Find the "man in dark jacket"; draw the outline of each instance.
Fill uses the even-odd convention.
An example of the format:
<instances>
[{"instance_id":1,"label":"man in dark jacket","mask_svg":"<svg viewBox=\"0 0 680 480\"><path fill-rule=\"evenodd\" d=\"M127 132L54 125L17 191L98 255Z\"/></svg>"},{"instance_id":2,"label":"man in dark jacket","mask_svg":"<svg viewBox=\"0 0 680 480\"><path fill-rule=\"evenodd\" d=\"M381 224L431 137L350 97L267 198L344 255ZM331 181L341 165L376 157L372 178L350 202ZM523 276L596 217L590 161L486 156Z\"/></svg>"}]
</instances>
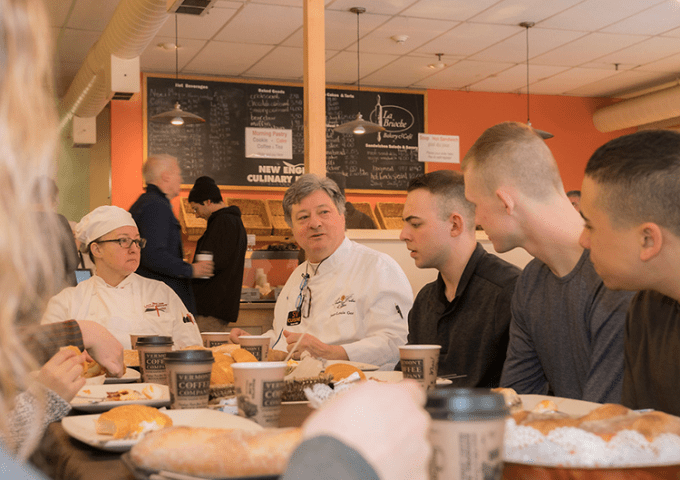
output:
<instances>
[{"instance_id":1,"label":"man in dark jacket","mask_svg":"<svg viewBox=\"0 0 680 480\"><path fill-rule=\"evenodd\" d=\"M191 277L212 276L213 262L207 261L191 264L184 261L180 224L173 212L170 200L179 195L182 181L182 175L176 158L168 155L155 155L149 157L143 167L142 171L148 190L139 197L129 210L138 227L140 236L147 240L146 247L142 250L140 265L136 273L142 276L164 282L174 290L187 308L195 317L198 313L191 285Z\"/></svg>"},{"instance_id":2,"label":"man in dark jacket","mask_svg":"<svg viewBox=\"0 0 680 480\"><path fill-rule=\"evenodd\" d=\"M459 374L467 376L455 382L458 387L498 387L506 353L511 315L510 305L516 281L520 272L519 268L489 253L475 239L475 207L465 199L463 175L456 171L444 170L429 173L411 180L403 212L404 225L400 237L404 241L418 268L436 268L439 272L438 278L420 290L408 315L409 331L408 344L440 344L439 375Z\"/></svg>"},{"instance_id":3,"label":"man in dark jacket","mask_svg":"<svg viewBox=\"0 0 680 480\"><path fill-rule=\"evenodd\" d=\"M201 331L222 331L228 323L237 321L239 311L241 290L247 241L246 231L241 218L241 212L237 206L225 206L218 186L212 178L204 176L197 179L188 197L190 204L197 216L207 220L207 229L197 242L196 253L209 252L213 254L214 276L208 279L194 279L192 285L197 303L198 315L197 321Z\"/></svg>"}]
</instances>

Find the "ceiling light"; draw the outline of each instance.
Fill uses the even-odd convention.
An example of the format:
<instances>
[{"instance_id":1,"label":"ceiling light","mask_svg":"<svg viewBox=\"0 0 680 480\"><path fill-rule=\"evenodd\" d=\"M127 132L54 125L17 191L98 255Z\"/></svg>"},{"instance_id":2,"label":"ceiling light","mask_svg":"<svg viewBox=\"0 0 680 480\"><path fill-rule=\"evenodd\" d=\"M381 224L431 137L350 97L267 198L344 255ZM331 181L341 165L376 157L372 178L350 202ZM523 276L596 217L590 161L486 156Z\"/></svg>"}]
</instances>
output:
<instances>
[{"instance_id":1,"label":"ceiling light","mask_svg":"<svg viewBox=\"0 0 680 480\"><path fill-rule=\"evenodd\" d=\"M360 111L357 115L355 120L342 124L334 128L334 131L343 134L349 134L362 135L366 133L372 133L385 131L385 128L380 125L374 123L363 119ZM362 7L354 7L349 10L353 13L356 13L357 17L357 101L360 90L360 42L359 19L360 14L365 13L366 9Z\"/></svg>"},{"instance_id":2,"label":"ceiling light","mask_svg":"<svg viewBox=\"0 0 680 480\"><path fill-rule=\"evenodd\" d=\"M536 24L533 22L523 22L518 25L526 29L526 58L527 80L527 125L531 127L536 133L544 139L548 139L553 137L555 135L532 127L530 120L530 107L529 76L529 28L533 27Z\"/></svg>"},{"instance_id":3,"label":"ceiling light","mask_svg":"<svg viewBox=\"0 0 680 480\"><path fill-rule=\"evenodd\" d=\"M172 110L155 115L149 119L153 122L181 126L185 124L192 124L203 123L206 121L199 116L181 110L179 100L177 100ZM176 81L178 78L178 48L176 47L178 44L177 19L177 14L175 14L175 44L170 44L175 51L176 63ZM166 44L162 44L166 48Z\"/></svg>"},{"instance_id":4,"label":"ceiling light","mask_svg":"<svg viewBox=\"0 0 680 480\"><path fill-rule=\"evenodd\" d=\"M429 64L428 67L432 69L441 69L447 66L441 60L441 58L443 54L439 53L435 55L439 56L438 57L438 61L437 63Z\"/></svg>"}]
</instances>

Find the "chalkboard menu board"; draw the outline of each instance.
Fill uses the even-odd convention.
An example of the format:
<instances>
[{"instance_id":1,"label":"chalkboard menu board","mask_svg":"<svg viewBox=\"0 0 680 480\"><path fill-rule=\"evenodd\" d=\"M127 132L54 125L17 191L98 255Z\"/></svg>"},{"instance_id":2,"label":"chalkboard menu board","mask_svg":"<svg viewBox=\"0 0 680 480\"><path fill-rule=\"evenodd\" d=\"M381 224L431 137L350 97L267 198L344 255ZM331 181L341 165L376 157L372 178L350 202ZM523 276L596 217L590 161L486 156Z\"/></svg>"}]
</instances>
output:
<instances>
[{"instance_id":1,"label":"chalkboard menu board","mask_svg":"<svg viewBox=\"0 0 680 480\"><path fill-rule=\"evenodd\" d=\"M303 88L298 86L272 85L180 78L152 77L146 76L147 155L165 153L178 157L185 183L192 184L200 175L212 176L219 185L242 187L288 187L304 170ZM327 137L327 172L345 174L347 189L388 190L404 190L410 179L424 173L424 164L418 162L418 133L424 133L424 94L328 89L326 93ZM183 110L199 115L207 121L203 124L178 126L149 122L152 116L171 109L178 100ZM354 119L359 112L366 118L385 127L385 132L364 135L338 134L332 130L335 126Z\"/></svg>"}]
</instances>

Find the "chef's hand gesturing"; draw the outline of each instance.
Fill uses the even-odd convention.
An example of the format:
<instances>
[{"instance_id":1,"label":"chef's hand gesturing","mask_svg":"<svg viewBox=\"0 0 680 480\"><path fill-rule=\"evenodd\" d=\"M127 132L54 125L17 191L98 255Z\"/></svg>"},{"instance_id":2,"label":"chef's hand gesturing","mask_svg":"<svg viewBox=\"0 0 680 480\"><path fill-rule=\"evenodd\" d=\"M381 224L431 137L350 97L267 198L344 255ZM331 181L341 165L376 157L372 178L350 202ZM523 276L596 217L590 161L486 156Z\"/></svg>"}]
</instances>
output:
<instances>
[{"instance_id":1,"label":"chef's hand gesturing","mask_svg":"<svg viewBox=\"0 0 680 480\"><path fill-rule=\"evenodd\" d=\"M283 333L288 344L287 349L289 352L295 348L292 358L299 359L302 352L307 351L314 357L330 360L349 360L348 356L345 350L342 346L330 345L323 343L317 338L306 333L296 348L295 345L303 334L301 333L296 333L284 330Z\"/></svg>"}]
</instances>

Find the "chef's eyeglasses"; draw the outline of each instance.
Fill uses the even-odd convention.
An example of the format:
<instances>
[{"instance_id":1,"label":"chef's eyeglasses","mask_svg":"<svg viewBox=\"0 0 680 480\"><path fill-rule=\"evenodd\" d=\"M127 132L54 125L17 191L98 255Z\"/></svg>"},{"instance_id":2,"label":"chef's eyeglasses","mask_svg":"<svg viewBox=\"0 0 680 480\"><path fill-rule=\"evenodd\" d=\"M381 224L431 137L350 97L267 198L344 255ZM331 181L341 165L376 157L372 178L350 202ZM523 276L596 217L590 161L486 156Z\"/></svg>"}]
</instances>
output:
<instances>
[{"instance_id":1,"label":"chef's eyeglasses","mask_svg":"<svg viewBox=\"0 0 680 480\"><path fill-rule=\"evenodd\" d=\"M312 297L310 287L309 289L308 284L309 274L302 274L302 281L300 285L300 291L296 301L295 307L301 314L302 318L308 318L310 313ZM309 298L306 304L306 314L303 310L304 302L306 294L305 291L309 293Z\"/></svg>"},{"instance_id":2,"label":"chef's eyeglasses","mask_svg":"<svg viewBox=\"0 0 680 480\"><path fill-rule=\"evenodd\" d=\"M106 240L99 240L92 243L118 243L122 248L127 249L131 248L133 243L137 245L140 249L144 248L147 242L144 238L133 239L126 237L121 238Z\"/></svg>"}]
</instances>

